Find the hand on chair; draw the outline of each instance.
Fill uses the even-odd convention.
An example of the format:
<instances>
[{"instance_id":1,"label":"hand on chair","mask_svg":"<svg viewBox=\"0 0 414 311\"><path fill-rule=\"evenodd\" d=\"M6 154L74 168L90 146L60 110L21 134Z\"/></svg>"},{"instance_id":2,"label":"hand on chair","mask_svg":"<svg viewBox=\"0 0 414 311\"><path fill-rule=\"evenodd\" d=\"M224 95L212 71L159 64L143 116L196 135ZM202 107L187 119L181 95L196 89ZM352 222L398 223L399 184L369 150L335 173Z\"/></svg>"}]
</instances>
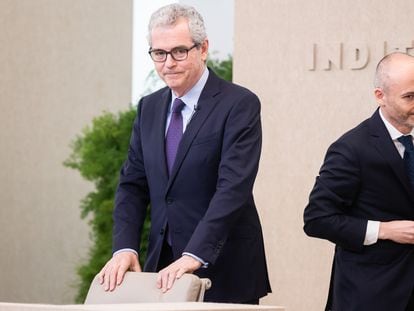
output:
<instances>
[{"instance_id":1,"label":"hand on chair","mask_svg":"<svg viewBox=\"0 0 414 311\"><path fill-rule=\"evenodd\" d=\"M178 279L185 273L191 273L200 268L201 266L201 262L187 255L183 255L183 256L165 268L159 271L157 279L157 287L164 293L171 289L176 279Z\"/></svg>"},{"instance_id":2,"label":"hand on chair","mask_svg":"<svg viewBox=\"0 0 414 311\"><path fill-rule=\"evenodd\" d=\"M103 286L106 291L112 291L118 286L122 283L124 275L128 270L137 272L141 272L141 268L136 254L128 251L124 251L116 254L108 261L99 273L99 281Z\"/></svg>"}]
</instances>

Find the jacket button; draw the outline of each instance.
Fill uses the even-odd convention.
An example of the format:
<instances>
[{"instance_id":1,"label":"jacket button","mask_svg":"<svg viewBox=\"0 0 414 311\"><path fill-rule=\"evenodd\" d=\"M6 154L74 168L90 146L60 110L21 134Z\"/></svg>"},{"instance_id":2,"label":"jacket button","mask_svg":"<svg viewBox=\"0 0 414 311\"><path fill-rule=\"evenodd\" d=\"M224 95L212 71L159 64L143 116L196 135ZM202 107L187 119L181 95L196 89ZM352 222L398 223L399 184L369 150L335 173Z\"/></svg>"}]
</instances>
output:
<instances>
[{"instance_id":1,"label":"jacket button","mask_svg":"<svg viewBox=\"0 0 414 311\"><path fill-rule=\"evenodd\" d=\"M169 205L173 203L173 199L169 198L167 198L167 204Z\"/></svg>"},{"instance_id":2,"label":"jacket button","mask_svg":"<svg viewBox=\"0 0 414 311\"><path fill-rule=\"evenodd\" d=\"M161 230L160 228L160 235L163 235L165 231L163 227Z\"/></svg>"}]
</instances>

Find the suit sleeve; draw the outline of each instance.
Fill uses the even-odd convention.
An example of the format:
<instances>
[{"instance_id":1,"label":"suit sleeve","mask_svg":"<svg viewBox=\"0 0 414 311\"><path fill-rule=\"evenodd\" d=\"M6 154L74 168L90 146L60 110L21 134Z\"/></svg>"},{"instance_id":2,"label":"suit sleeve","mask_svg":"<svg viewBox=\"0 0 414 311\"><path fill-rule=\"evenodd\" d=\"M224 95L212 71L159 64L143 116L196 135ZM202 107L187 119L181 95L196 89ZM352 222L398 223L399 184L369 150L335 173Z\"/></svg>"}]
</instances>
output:
<instances>
[{"instance_id":1,"label":"suit sleeve","mask_svg":"<svg viewBox=\"0 0 414 311\"><path fill-rule=\"evenodd\" d=\"M113 233L113 252L121 249L128 248L135 250L139 253L141 232L144 222L149 201L149 194L141 147L140 130L140 123L142 99L138 105L137 117L134 121L127 158L122 167L120 173L119 182L115 197L115 207L113 215L114 222Z\"/></svg>"},{"instance_id":2,"label":"suit sleeve","mask_svg":"<svg viewBox=\"0 0 414 311\"><path fill-rule=\"evenodd\" d=\"M358 159L357 153L350 145L341 140L330 146L327 152L324 163L321 169L309 198L309 202L304 212L304 230L307 235L328 240L346 249L354 251L362 251L366 231L367 219L363 219L353 216L352 210L357 204L358 193L361 185L361 170Z\"/></svg>"},{"instance_id":3,"label":"suit sleeve","mask_svg":"<svg viewBox=\"0 0 414 311\"><path fill-rule=\"evenodd\" d=\"M253 93L244 93L232 108L226 121L222 144L221 160L219 166L216 191L211 200L206 213L197 226L188 244L184 251L195 255L210 263L214 264L220 254L232 228L246 208L254 209L252 190L258 167L261 150L261 138L260 101Z\"/></svg>"}]
</instances>

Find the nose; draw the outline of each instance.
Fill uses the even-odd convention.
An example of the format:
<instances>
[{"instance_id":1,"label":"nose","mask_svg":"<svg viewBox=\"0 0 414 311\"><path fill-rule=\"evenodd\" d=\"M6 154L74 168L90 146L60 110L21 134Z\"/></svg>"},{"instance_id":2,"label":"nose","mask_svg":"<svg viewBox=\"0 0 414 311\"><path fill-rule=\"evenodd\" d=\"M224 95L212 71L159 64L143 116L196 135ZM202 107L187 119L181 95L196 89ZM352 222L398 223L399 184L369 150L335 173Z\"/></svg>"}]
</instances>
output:
<instances>
[{"instance_id":1,"label":"nose","mask_svg":"<svg viewBox=\"0 0 414 311\"><path fill-rule=\"evenodd\" d=\"M167 57L165 61L165 66L170 67L172 67L176 65L176 60L174 60L172 56L170 55L172 54L167 54Z\"/></svg>"}]
</instances>

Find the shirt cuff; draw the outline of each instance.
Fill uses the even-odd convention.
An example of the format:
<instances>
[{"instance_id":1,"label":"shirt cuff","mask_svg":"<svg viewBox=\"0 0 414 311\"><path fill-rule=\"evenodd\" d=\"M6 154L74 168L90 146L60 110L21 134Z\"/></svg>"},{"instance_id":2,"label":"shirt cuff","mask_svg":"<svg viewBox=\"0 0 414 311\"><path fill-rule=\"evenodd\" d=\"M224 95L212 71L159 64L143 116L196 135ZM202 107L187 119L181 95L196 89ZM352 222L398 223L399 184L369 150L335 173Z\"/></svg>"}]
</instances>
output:
<instances>
[{"instance_id":1,"label":"shirt cuff","mask_svg":"<svg viewBox=\"0 0 414 311\"><path fill-rule=\"evenodd\" d=\"M197 256L191 253L185 252L183 252L182 255L186 255L192 257L194 259L195 259L201 263L203 265L200 267L204 268L207 268L208 266L208 262L206 262Z\"/></svg>"},{"instance_id":2,"label":"shirt cuff","mask_svg":"<svg viewBox=\"0 0 414 311\"><path fill-rule=\"evenodd\" d=\"M368 220L364 244L366 246L374 244L378 241L379 229L380 223L381 222L377 221Z\"/></svg>"},{"instance_id":3,"label":"shirt cuff","mask_svg":"<svg viewBox=\"0 0 414 311\"><path fill-rule=\"evenodd\" d=\"M138 252L136 250L129 248L123 248L125 249L121 249L113 253L113 257L114 256L120 253L125 252L133 252L138 258Z\"/></svg>"}]
</instances>

